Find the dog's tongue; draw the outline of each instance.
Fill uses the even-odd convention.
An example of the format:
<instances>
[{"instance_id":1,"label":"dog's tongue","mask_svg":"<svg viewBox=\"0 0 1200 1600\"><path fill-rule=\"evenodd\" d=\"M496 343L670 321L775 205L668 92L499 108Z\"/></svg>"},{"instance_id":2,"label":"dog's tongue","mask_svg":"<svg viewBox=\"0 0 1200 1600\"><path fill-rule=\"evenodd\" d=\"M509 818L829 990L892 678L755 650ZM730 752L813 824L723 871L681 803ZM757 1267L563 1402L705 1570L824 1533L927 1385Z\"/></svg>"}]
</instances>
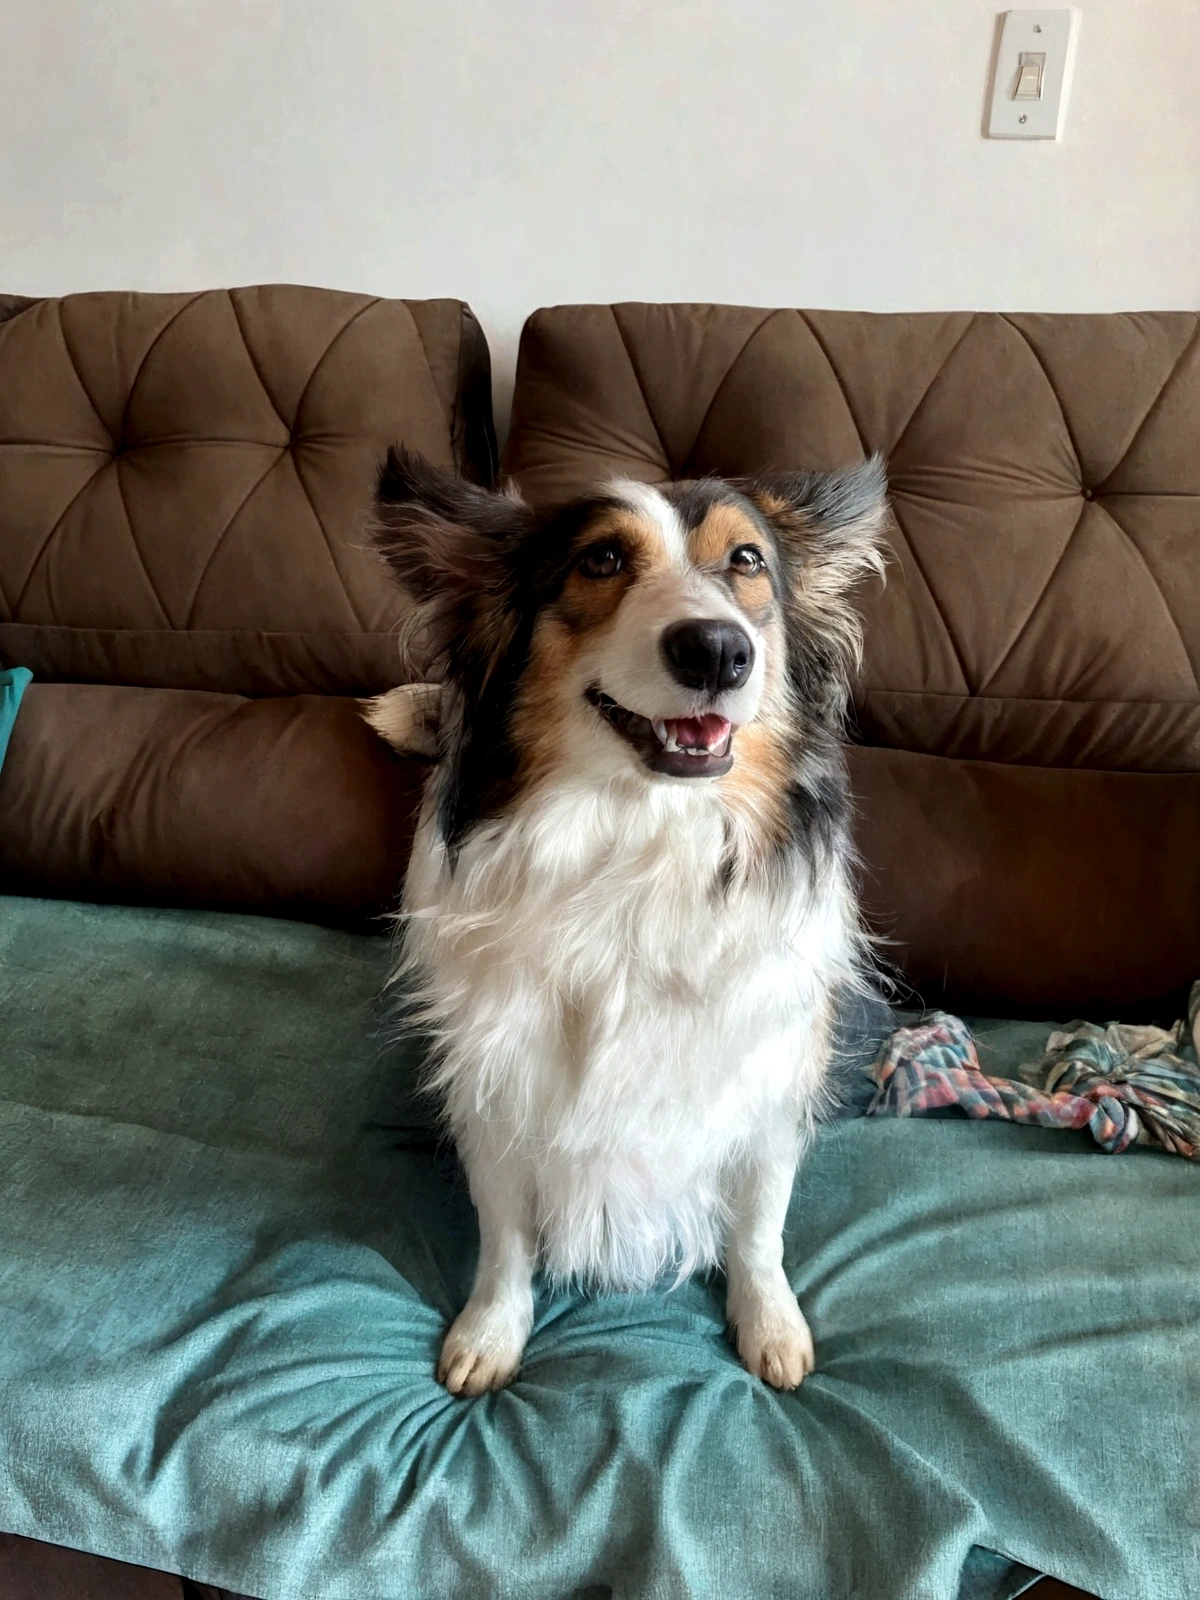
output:
<instances>
[{"instance_id":1,"label":"dog's tongue","mask_svg":"<svg viewBox=\"0 0 1200 1600\"><path fill-rule=\"evenodd\" d=\"M668 719L666 726L680 748L717 750L729 734L731 725L728 719L712 713L690 718Z\"/></svg>"}]
</instances>

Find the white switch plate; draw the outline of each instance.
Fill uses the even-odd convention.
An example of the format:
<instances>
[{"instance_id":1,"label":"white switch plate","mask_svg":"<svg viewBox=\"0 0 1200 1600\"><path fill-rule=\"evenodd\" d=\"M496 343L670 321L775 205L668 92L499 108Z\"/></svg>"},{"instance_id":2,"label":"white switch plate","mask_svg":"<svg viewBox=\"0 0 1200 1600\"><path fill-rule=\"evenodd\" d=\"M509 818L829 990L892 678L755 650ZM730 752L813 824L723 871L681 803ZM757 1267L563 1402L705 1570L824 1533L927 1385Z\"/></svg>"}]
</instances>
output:
<instances>
[{"instance_id":1,"label":"white switch plate","mask_svg":"<svg viewBox=\"0 0 1200 1600\"><path fill-rule=\"evenodd\" d=\"M1080 14L1076 8L1048 10L1026 10L1005 12L996 58L987 128L988 137L1007 139L1060 139L1063 132L1078 37ZM1041 98L1036 100L1014 98L1022 52L1045 53Z\"/></svg>"}]
</instances>

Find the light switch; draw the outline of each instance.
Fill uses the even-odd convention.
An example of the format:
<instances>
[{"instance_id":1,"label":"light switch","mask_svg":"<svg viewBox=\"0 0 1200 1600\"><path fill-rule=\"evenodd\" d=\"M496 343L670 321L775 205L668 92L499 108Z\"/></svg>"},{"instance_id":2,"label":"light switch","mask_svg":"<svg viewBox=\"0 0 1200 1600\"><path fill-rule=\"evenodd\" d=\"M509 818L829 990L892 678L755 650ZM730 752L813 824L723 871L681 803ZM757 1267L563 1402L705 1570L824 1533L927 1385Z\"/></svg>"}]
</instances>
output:
<instances>
[{"instance_id":1,"label":"light switch","mask_svg":"<svg viewBox=\"0 0 1200 1600\"><path fill-rule=\"evenodd\" d=\"M1011 139L1058 139L1062 137L1078 36L1079 12L1075 7L1053 10L1010 11L1005 13L995 62L987 127L988 137Z\"/></svg>"},{"instance_id":2,"label":"light switch","mask_svg":"<svg viewBox=\"0 0 1200 1600\"><path fill-rule=\"evenodd\" d=\"M1019 100L1037 100L1041 98L1043 74L1045 62L1045 53L1021 52L1019 56L1017 77L1013 98Z\"/></svg>"}]
</instances>

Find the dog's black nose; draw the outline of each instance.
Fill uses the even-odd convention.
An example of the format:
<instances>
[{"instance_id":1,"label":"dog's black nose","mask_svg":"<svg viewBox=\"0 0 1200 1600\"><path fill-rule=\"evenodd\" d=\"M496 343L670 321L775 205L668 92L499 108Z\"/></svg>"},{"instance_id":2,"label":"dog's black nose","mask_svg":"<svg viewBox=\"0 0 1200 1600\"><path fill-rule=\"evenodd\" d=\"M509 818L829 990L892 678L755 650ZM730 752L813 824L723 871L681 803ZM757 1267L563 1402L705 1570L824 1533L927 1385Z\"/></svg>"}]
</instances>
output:
<instances>
[{"instance_id":1,"label":"dog's black nose","mask_svg":"<svg viewBox=\"0 0 1200 1600\"><path fill-rule=\"evenodd\" d=\"M661 639L661 649L669 670L676 681L688 688L704 690L713 695L721 691L733 689L750 673L754 660L754 649L748 634L734 623L714 620L688 620L673 625L664 632Z\"/></svg>"}]
</instances>

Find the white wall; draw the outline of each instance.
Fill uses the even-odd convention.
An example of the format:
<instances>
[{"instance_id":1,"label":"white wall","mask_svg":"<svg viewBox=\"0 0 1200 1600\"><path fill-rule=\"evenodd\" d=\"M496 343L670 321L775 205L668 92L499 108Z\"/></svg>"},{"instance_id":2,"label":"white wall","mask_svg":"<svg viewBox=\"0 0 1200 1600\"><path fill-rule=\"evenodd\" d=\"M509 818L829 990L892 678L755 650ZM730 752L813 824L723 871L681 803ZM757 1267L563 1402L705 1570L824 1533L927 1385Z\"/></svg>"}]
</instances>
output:
<instances>
[{"instance_id":1,"label":"white wall","mask_svg":"<svg viewBox=\"0 0 1200 1600\"><path fill-rule=\"evenodd\" d=\"M522 317L537 305L567 300L708 299L815 307L1077 309L1200 306L1200 10L1194 0L1085 0L1073 99L1063 144L1009 144L979 137L996 10L976 0L348 0L4 0L0 55L0 290L44 294L99 287L166 289L286 279L405 296L459 294L476 306L491 339L503 409Z\"/></svg>"}]
</instances>

